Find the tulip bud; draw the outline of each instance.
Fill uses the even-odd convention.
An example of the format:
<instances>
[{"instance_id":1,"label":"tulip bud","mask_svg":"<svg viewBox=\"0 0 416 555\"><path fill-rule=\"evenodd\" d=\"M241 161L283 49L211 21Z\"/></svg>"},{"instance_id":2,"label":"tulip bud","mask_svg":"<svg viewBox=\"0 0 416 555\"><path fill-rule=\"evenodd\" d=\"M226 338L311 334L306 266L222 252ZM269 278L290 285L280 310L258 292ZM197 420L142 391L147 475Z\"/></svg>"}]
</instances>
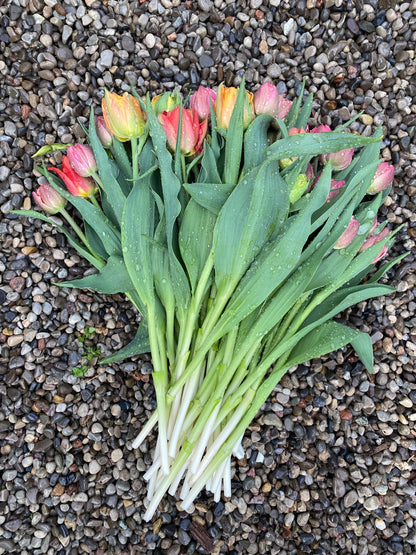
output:
<instances>
[{"instance_id":1,"label":"tulip bud","mask_svg":"<svg viewBox=\"0 0 416 555\"><path fill-rule=\"evenodd\" d=\"M61 211L65 206L67 201L48 183L45 183L40 185L36 192L33 192L32 194L37 204L46 212L50 214L55 214Z\"/></svg>"},{"instance_id":2,"label":"tulip bud","mask_svg":"<svg viewBox=\"0 0 416 555\"><path fill-rule=\"evenodd\" d=\"M301 197L308 187L309 181L306 174L300 174L297 178L296 182L294 186L290 192L289 197L290 203L294 203Z\"/></svg>"},{"instance_id":3,"label":"tulip bud","mask_svg":"<svg viewBox=\"0 0 416 555\"><path fill-rule=\"evenodd\" d=\"M219 87L215 103L215 110L217 122L217 126L223 129L228 129L234 107L237 99L238 89L234 87L225 87L222 83ZM253 94L247 90L244 100L243 125L245 130L254 118Z\"/></svg>"},{"instance_id":4,"label":"tulip bud","mask_svg":"<svg viewBox=\"0 0 416 555\"><path fill-rule=\"evenodd\" d=\"M106 124L103 116L95 116L95 127L97 135L100 141L105 148L107 148L111 146L113 140L113 136L111 132L108 128Z\"/></svg>"},{"instance_id":5,"label":"tulip bud","mask_svg":"<svg viewBox=\"0 0 416 555\"><path fill-rule=\"evenodd\" d=\"M326 202L329 202L333 198L339 194L341 188L344 186L345 182L344 180L340 181L338 181L334 179L332 179L330 185L330 191L327 198Z\"/></svg>"},{"instance_id":6,"label":"tulip bud","mask_svg":"<svg viewBox=\"0 0 416 555\"><path fill-rule=\"evenodd\" d=\"M256 115L267 114L283 120L289 112L293 102L287 99L282 95L278 94L276 86L275 86L268 82L264 82L254 95L254 108Z\"/></svg>"},{"instance_id":7,"label":"tulip bud","mask_svg":"<svg viewBox=\"0 0 416 555\"><path fill-rule=\"evenodd\" d=\"M216 92L208 87L199 86L198 90L192 94L189 105L197 114L200 121L202 121L210 116L210 103L214 106L216 98Z\"/></svg>"},{"instance_id":8,"label":"tulip bud","mask_svg":"<svg viewBox=\"0 0 416 555\"><path fill-rule=\"evenodd\" d=\"M176 150L177 139L179 123L180 112L182 109L180 150L185 155L191 155L199 151L201 147L207 131L208 121L206 118L201 124L197 114L193 109L187 109L176 106L173 111L169 112L164 111L159 116L159 120L165 132L167 138L168 144L172 151Z\"/></svg>"},{"instance_id":9,"label":"tulip bud","mask_svg":"<svg viewBox=\"0 0 416 555\"><path fill-rule=\"evenodd\" d=\"M349 224L348 224L347 228L337 241L334 247L336 249L341 249L346 247L352 243L358 232L360 227L360 222L356 220L352 217Z\"/></svg>"},{"instance_id":10,"label":"tulip bud","mask_svg":"<svg viewBox=\"0 0 416 555\"><path fill-rule=\"evenodd\" d=\"M394 167L386 162L381 162L377 167L375 175L373 181L368 190L368 194L376 194L385 189L390 185L393 180L394 176Z\"/></svg>"},{"instance_id":11,"label":"tulip bud","mask_svg":"<svg viewBox=\"0 0 416 555\"><path fill-rule=\"evenodd\" d=\"M70 193L74 196L89 197L96 192L96 188L94 182L91 178L80 176L71 166L67 156L62 156L62 170L52 167L47 169L57 174L62 180Z\"/></svg>"},{"instance_id":12,"label":"tulip bud","mask_svg":"<svg viewBox=\"0 0 416 555\"><path fill-rule=\"evenodd\" d=\"M121 96L106 90L105 96L102 100L103 117L108 128L120 141L125 141L139 137L142 133L145 123L145 116L141 109L140 104L136 98L126 92Z\"/></svg>"},{"instance_id":13,"label":"tulip bud","mask_svg":"<svg viewBox=\"0 0 416 555\"><path fill-rule=\"evenodd\" d=\"M161 95L158 95L152 98L151 103L154 111L157 116L164 111L168 112L173 111L176 106L180 106L181 102L181 99L178 92L174 91L175 92L167 92Z\"/></svg>"},{"instance_id":14,"label":"tulip bud","mask_svg":"<svg viewBox=\"0 0 416 555\"><path fill-rule=\"evenodd\" d=\"M314 128L312 128L310 132L312 133L331 132L331 128L327 125L321 124L320 125Z\"/></svg>"},{"instance_id":15,"label":"tulip bud","mask_svg":"<svg viewBox=\"0 0 416 555\"><path fill-rule=\"evenodd\" d=\"M348 149L344 149L337 152L329 153L321 155L321 159L322 163L327 164L325 163L331 162L332 166L335 171L339 171L344 169L348 167L352 160L354 151L353 147Z\"/></svg>"},{"instance_id":16,"label":"tulip bud","mask_svg":"<svg viewBox=\"0 0 416 555\"><path fill-rule=\"evenodd\" d=\"M76 144L67 148L67 156L71 167L75 170L77 174L83 177L88 177L96 173L97 169L97 165L92 148L87 145L81 144Z\"/></svg>"},{"instance_id":17,"label":"tulip bud","mask_svg":"<svg viewBox=\"0 0 416 555\"><path fill-rule=\"evenodd\" d=\"M288 135L291 136L299 134L303 134L308 132L308 126L305 127L307 128L300 127L302 128L297 128L293 127L288 130Z\"/></svg>"},{"instance_id":18,"label":"tulip bud","mask_svg":"<svg viewBox=\"0 0 416 555\"><path fill-rule=\"evenodd\" d=\"M374 264L381 260L387 253L388 251L387 245L384 245L384 246L380 252L377 256L372 262L372 264Z\"/></svg>"},{"instance_id":19,"label":"tulip bud","mask_svg":"<svg viewBox=\"0 0 416 555\"><path fill-rule=\"evenodd\" d=\"M368 236L359 250L359 252L362 252L371 247L377 243L383 240L389 235L390 231L389 227L385 227L379 234L375 235L370 235Z\"/></svg>"}]
</instances>

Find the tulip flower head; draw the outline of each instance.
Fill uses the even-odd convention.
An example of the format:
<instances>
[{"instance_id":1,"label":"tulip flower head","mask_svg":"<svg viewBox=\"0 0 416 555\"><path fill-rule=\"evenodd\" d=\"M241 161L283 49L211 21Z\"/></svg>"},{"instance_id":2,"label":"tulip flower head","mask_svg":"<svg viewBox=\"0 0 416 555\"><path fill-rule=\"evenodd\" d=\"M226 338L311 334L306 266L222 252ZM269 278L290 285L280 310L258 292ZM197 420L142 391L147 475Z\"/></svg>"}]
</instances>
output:
<instances>
[{"instance_id":1,"label":"tulip flower head","mask_svg":"<svg viewBox=\"0 0 416 555\"><path fill-rule=\"evenodd\" d=\"M287 99L282 95L278 94L277 87L266 81L256 92L253 99L254 105L254 110L256 115L267 114L283 120L289 112L293 102Z\"/></svg>"},{"instance_id":2,"label":"tulip flower head","mask_svg":"<svg viewBox=\"0 0 416 555\"><path fill-rule=\"evenodd\" d=\"M201 122L210 116L210 102L214 107L215 103L216 97L217 96L215 91L207 87L199 86L198 90L193 93L190 99L189 107L196 112Z\"/></svg>"},{"instance_id":3,"label":"tulip flower head","mask_svg":"<svg viewBox=\"0 0 416 555\"><path fill-rule=\"evenodd\" d=\"M176 150L178 132L179 124L180 112L182 109L180 150L185 155L191 155L197 153L201 147L207 131L208 123L207 119L200 123L197 113L192 109L187 109L176 106L173 111L167 112L165 111L159 114L159 120L166 134L168 144L172 151Z\"/></svg>"},{"instance_id":4,"label":"tulip flower head","mask_svg":"<svg viewBox=\"0 0 416 555\"><path fill-rule=\"evenodd\" d=\"M103 117L108 128L119 141L126 141L134 138L138 138L142 133L145 123L145 115L141 109L140 104L136 98L126 92L121 96L106 90L102 103Z\"/></svg>"},{"instance_id":5,"label":"tulip flower head","mask_svg":"<svg viewBox=\"0 0 416 555\"><path fill-rule=\"evenodd\" d=\"M347 168L350 164L352 160L354 149L350 148L348 149L344 149L337 152L322 154L321 157L321 161L325 164L331 162L332 166L335 171L339 171Z\"/></svg>"},{"instance_id":6,"label":"tulip flower head","mask_svg":"<svg viewBox=\"0 0 416 555\"><path fill-rule=\"evenodd\" d=\"M172 92L167 92L163 94L159 95L152 98L151 103L154 111L157 116L164 111L168 112L173 111L176 106L180 106L181 100L179 93L176 91Z\"/></svg>"},{"instance_id":7,"label":"tulip flower head","mask_svg":"<svg viewBox=\"0 0 416 555\"><path fill-rule=\"evenodd\" d=\"M331 128L327 125L321 124L320 125L314 128L312 128L310 132L312 133L331 132Z\"/></svg>"},{"instance_id":8,"label":"tulip flower head","mask_svg":"<svg viewBox=\"0 0 416 555\"><path fill-rule=\"evenodd\" d=\"M62 170L52 167L47 169L57 174L62 180L70 193L74 196L89 197L95 193L96 189L94 182L91 178L80 176L71 166L67 156L62 156Z\"/></svg>"},{"instance_id":9,"label":"tulip flower head","mask_svg":"<svg viewBox=\"0 0 416 555\"><path fill-rule=\"evenodd\" d=\"M386 227L379 233L376 235L374 235L374 232L379 223L376 218L374 222L372 227L368 236L359 250L360 253L371 247L377 243L384 240L390 233L390 228ZM375 259L371 262L374 264L384 257L388 250L387 246L385 244L382 249Z\"/></svg>"},{"instance_id":10,"label":"tulip flower head","mask_svg":"<svg viewBox=\"0 0 416 555\"><path fill-rule=\"evenodd\" d=\"M368 194L376 194L385 189L390 185L393 180L394 176L394 167L386 162L381 162L377 167L373 181L368 190Z\"/></svg>"},{"instance_id":11,"label":"tulip flower head","mask_svg":"<svg viewBox=\"0 0 416 555\"><path fill-rule=\"evenodd\" d=\"M61 211L65 206L67 201L65 200L63 196L58 193L49 183L45 183L40 185L37 191L33 192L32 194L37 204L46 212L52 215L57 213Z\"/></svg>"},{"instance_id":12,"label":"tulip flower head","mask_svg":"<svg viewBox=\"0 0 416 555\"><path fill-rule=\"evenodd\" d=\"M237 98L238 89L234 87L225 87L222 83L218 89L215 105L215 110L217 122L217 126L223 129L228 129L231 118ZM244 101L243 124L245 130L254 118L253 93L246 91Z\"/></svg>"},{"instance_id":13,"label":"tulip flower head","mask_svg":"<svg viewBox=\"0 0 416 555\"><path fill-rule=\"evenodd\" d=\"M343 233L338 239L334 247L336 249L341 249L346 247L352 243L358 232L360 227L360 222L356 220L352 217L346 229Z\"/></svg>"},{"instance_id":14,"label":"tulip flower head","mask_svg":"<svg viewBox=\"0 0 416 555\"><path fill-rule=\"evenodd\" d=\"M102 145L106 148L110 147L112 143L113 139L113 135L106 125L105 121L103 116L95 116L95 127L97 135Z\"/></svg>"},{"instance_id":15,"label":"tulip flower head","mask_svg":"<svg viewBox=\"0 0 416 555\"><path fill-rule=\"evenodd\" d=\"M75 144L67 148L67 156L70 164L77 174L83 177L89 177L97 172L97 165L92 148L90 146L83 144Z\"/></svg>"}]
</instances>

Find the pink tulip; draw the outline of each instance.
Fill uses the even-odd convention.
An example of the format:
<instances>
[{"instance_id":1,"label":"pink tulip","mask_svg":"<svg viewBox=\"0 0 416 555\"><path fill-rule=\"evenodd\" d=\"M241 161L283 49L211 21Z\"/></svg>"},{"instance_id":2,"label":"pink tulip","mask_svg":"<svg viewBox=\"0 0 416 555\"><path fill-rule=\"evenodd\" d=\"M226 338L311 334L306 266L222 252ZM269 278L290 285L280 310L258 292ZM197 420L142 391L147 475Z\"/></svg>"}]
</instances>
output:
<instances>
[{"instance_id":1,"label":"pink tulip","mask_svg":"<svg viewBox=\"0 0 416 555\"><path fill-rule=\"evenodd\" d=\"M294 127L289 129L288 131L288 135L291 136L299 134L307 133L308 131L308 126L305 127L307 128L300 127L302 128L296 128Z\"/></svg>"},{"instance_id":2,"label":"pink tulip","mask_svg":"<svg viewBox=\"0 0 416 555\"><path fill-rule=\"evenodd\" d=\"M75 196L88 197L95 193L96 187L92 179L88 177L81 177L71 166L67 156L62 156L62 170L51 167L47 169L57 174L62 180L71 194Z\"/></svg>"},{"instance_id":3,"label":"pink tulip","mask_svg":"<svg viewBox=\"0 0 416 555\"><path fill-rule=\"evenodd\" d=\"M385 244L383 248L377 256L372 262L372 264L374 264L381 260L387 253L388 251L388 249L386 245Z\"/></svg>"},{"instance_id":4,"label":"pink tulip","mask_svg":"<svg viewBox=\"0 0 416 555\"><path fill-rule=\"evenodd\" d=\"M352 217L349 224L344 232L339 238L334 247L336 249L341 249L347 247L353 241L357 234L359 230L360 226L360 222L356 220Z\"/></svg>"},{"instance_id":5,"label":"pink tulip","mask_svg":"<svg viewBox=\"0 0 416 555\"><path fill-rule=\"evenodd\" d=\"M199 151L201 147L207 131L208 123L207 119L200 123L197 113L192 109L181 108L178 106L169 112L163 111L158 117L166 135L168 144L172 151L175 151L176 147L177 138L179 123L180 110L182 110L181 131L180 149L183 154L187 155L191 155Z\"/></svg>"},{"instance_id":6,"label":"pink tulip","mask_svg":"<svg viewBox=\"0 0 416 555\"><path fill-rule=\"evenodd\" d=\"M348 167L352 160L354 149L350 148L351 149L346 149L338 151L339 152L328 153L321 155L321 161L325 164L331 162L332 166L335 171L339 171L344 169Z\"/></svg>"},{"instance_id":7,"label":"pink tulip","mask_svg":"<svg viewBox=\"0 0 416 555\"><path fill-rule=\"evenodd\" d=\"M328 125L320 124L318 127L312 128L310 132L312 133L331 132L331 128Z\"/></svg>"},{"instance_id":8,"label":"pink tulip","mask_svg":"<svg viewBox=\"0 0 416 555\"><path fill-rule=\"evenodd\" d=\"M95 116L95 127L97 135L100 141L105 148L110 147L112 143L113 139L113 135L106 125L105 121L103 116Z\"/></svg>"},{"instance_id":9,"label":"pink tulip","mask_svg":"<svg viewBox=\"0 0 416 555\"><path fill-rule=\"evenodd\" d=\"M368 194L376 194L385 189L390 185L393 180L394 176L394 167L386 162L381 162L377 167L375 175L373 181L368 190Z\"/></svg>"},{"instance_id":10,"label":"pink tulip","mask_svg":"<svg viewBox=\"0 0 416 555\"><path fill-rule=\"evenodd\" d=\"M293 102L287 99L282 95L278 94L276 86L275 86L268 82L264 82L254 95L254 108L256 115L267 114L283 120L289 112Z\"/></svg>"},{"instance_id":11,"label":"pink tulip","mask_svg":"<svg viewBox=\"0 0 416 555\"><path fill-rule=\"evenodd\" d=\"M199 86L198 90L191 95L189 107L197 113L200 122L201 122L210 116L210 103L214 108L216 97L216 92L208 87Z\"/></svg>"},{"instance_id":12,"label":"pink tulip","mask_svg":"<svg viewBox=\"0 0 416 555\"><path fill-rule=\"evenodd\" d=\"M61 211L65 206L67 201L48 183L40 185L36 192L32 193L35 201L44 211L50 214L55 214Z\"/></svg>"},{"instance_id":13,"label":"pink tulip","mask_svg":"<svg viewBox=\"0 0 416 555\"><path fill-rule=\"evenodd\" d=\"M67 154L70 164L72 168L79 176L84 177L88 177L94 174L97 170L97 165L92 148L87 145L81 144L76 144L67 148Z\"/></svg>"},{"instance_id":14,"label":"pink tulip","mask_svg":"<svg viewBox=\"0 0 416 555\"><path fill-rule=\"evenodd\" d=\"M377 243L385 239L390 233L390 228L386 227L378 234L374 236L374 232L379 223L376 218L365 241L358 252L362 252L371 247ZM387 246L385 245L377 256L372 262L374 264L384 257L388 250Z\"/></svg>"}]
</instances>

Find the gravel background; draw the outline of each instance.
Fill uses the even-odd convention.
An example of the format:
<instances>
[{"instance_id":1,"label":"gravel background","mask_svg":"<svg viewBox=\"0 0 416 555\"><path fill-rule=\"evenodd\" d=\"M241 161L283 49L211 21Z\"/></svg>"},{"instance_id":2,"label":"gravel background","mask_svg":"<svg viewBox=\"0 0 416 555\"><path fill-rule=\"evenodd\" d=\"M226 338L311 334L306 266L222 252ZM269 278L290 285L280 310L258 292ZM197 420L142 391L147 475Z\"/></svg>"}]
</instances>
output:
<instances>
[{"instance_id":1,"label":"gravel background","mask_svg":"<svg viewBox=\"0 0 416 555\"><path fill-rule=\"evenodd\" d=\"M0 553L62 554L199 553L286 554L415 553L416 360L415 275L416 109L416 2L316 0L284 1L175 0L127 1L105 0L0 0L0 347L0 469ZM130 340L138 317L125 299L59 288L53 283L83 275L90 268L68 245L64 237L45 223L8 214L11 208L31 207L31 191L35 185L31 156L40 146L56 142L71 143L83 135L76 118L86 121L91 105L98 106L105 86L117 93L134 85L140 93L180 89L186 94L200 85L238 84L243 70L252 89L269 77L292 98L305 75L308 89L315 94L313 120L335 126L362 109L365 113L351 127L367 136L380 124L384 130L383 157L396 165L395 187L381 212L395 225L405 223L389 256L409 250L413 252L387 276L399 291L390 297L360 304L346 315L349 322L372 335L376 361L375 376L368 375L349 348L291 371L282 381L244 437L246 458L237 462L232 498L216 504L201 494L191 516L178 510L173 498L165 498L152 524L141 522L146 488L141 476L151 460L152 440L133 453L131 441L155 405L149 374L152 368L147 357L111 367L98 367L95 357L88 362L83 353L110 353ZM90 366L83 378L73 376L73 367ZM49 161L59 163L59 152Z\"/></svg>"}]
</instances>

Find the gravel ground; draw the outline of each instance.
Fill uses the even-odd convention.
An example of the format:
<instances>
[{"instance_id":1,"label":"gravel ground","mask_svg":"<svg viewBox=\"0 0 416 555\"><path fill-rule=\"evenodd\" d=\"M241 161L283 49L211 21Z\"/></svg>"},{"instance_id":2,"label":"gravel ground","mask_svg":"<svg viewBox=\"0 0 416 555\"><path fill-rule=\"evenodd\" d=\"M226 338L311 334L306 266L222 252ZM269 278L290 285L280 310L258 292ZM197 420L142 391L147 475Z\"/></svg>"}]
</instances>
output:
<instances>
[{"instance_id":1,"label":"gravel ground","mask_svg":"<svg viewBox=\"0 0 416 555\"><path fill-rule=\"evenodd\" d=\"M285 554L416 553L416 511L416 376L415 260L416 124L416 3L387 1L253 0L144 1L88 0L0 0L0 347L0 469L0 554L158 554L200 553ZM191 515L180 511L173 498L165 498L152 524L141 521L146 490L142 476L151 459L152 440L133 453L130 443L155 405L147 356L110 367L98 367L95 355L111 353L131 339L138 317L125 299L60 288L54 283L83 275L90 268L68 245L64 237L45 223L8 214L11 208L31 207L31 191L36 183L31 156L40 146L56 142L71 143L83 135L77 120L86 121L91 106L98 106L105 87L118 93L133 84L140 93L180 89L186 94L200 85L238 84L244 70L249 88L271 79L293 98L304 76L309 90L315 93L314 121L336 126L362 109L365 113L350 127L367 136L380 124L384 130L383 157L396 166L395 186L382 211L394 226L405 223L389 256L409 250L413 252L388 275L398 293L357 306L344 316L350 323L372 335L376 362L375 375L368 375L350 348L293 369L283 380L247 432L244 441L246 458L237 462L232 497L215 504L201 493ZM72 368L89 365L84 378L75 377ZM49 161L59 164L59 152ZM88 347L94 358L87 362Z\"/></svg>"}]
</instances>

